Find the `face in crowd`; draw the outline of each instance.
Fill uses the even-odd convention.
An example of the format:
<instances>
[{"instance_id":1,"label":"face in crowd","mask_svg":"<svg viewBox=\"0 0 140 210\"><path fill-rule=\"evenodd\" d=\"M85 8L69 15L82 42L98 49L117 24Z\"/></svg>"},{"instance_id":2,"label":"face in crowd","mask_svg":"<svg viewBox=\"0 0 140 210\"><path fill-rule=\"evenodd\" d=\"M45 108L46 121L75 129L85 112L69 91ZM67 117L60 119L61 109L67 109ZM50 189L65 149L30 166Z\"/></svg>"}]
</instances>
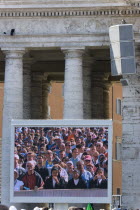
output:
<instances>
[{"instance_id":1,"label":"face in crowd","mask_svg":"<svg viewBox=\"0 0 140 210\"><path fill-rule=\"evenodd\" d=\"M78 149L76 148L72 150L72 157L75 158L78 156Z\"/></svg>"},{"instance_id":2,"label":"face in crowd","mask_svg":"<svg viewBox=\"0 0 140 210\"><path fill-rule=\"evenodd\" d=\"M53 158L53 154L51 150L48 150L46 153L46 160L52 160Z\"/></svg>"},{"instance_id":3,"label":"face in crowd","mask_svg":"<svg viewBox=\"0 0 140 210\"><path fill-rule=\"evenodd\" d=\"M78 170L74 170L73 173L73 179L77 180L77 178L78 180L80 175L78 171Z\"/></svg>"},{"instance_id":4,"label":"face in crowd","mask_svg":"<svg viewBox=\"0 0 140 210\"><path fill-rule=\"evenodd\" d=\"M30 172L34 170L35 166L35 164L30 161L28 161L26 165L28 173L29 172Z\"/></svg>"}]
</instances>

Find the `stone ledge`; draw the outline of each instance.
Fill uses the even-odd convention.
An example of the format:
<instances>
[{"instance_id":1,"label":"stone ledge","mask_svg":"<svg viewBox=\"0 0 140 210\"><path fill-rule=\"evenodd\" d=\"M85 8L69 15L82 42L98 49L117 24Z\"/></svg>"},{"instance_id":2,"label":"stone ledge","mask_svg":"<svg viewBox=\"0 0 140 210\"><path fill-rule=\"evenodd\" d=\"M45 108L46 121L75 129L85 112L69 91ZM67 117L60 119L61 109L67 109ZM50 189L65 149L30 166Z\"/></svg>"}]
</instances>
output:
<instances>
[{"instance_id":1,"label":"stone ledge","mask_svg":"<svg viewBox=\"0 0 140 210\"><path fill-rule=\"evenodd\" d=\"M84 0L4 0L0 0L0 3L1 7L16 7L14 8L21 7L40 7L47 7L51 5L54 5L54 7L58 7L58 5L61 5L61 7L69 7L78 6L79 8L79 5L90 5L94 7L96 7L101 6L99 7L108 6L122 6L131 5L131 3L126 0L125 1L119 0L113 0L113 2L109 0L99 0L101 1L93 0L88 0L87 2Z\"/></svg>"}]
</instances>

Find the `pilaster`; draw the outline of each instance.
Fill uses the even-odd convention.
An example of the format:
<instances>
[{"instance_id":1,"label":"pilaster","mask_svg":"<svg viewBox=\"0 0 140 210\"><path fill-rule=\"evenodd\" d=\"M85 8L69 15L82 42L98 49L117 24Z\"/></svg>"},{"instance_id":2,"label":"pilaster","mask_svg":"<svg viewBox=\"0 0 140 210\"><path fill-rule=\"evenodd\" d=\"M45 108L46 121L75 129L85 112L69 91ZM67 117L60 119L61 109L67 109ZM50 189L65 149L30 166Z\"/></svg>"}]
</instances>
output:
<instances>
[{"instance_id":1,"label":"pilaster","mask_svg":"<svg viewBox=\"0 0 140 210\"><path fill-rule=\"evenodd\" d=\"M139 193L140 185L140 178L138 174L140 170L140 154L139 156L140 146L139 140L140 132L140 125L139 127L140 119L140 78L140 49L138 45L136 48L136 57L137 69L137 73L133 75L129 75L123 76L123 79L127 80L127 86L123 86L123 101L122 108L123 122L122 120L123 126L122 147L122 171L123 169L122 178L122 204L123 208L132 209L138 209L140 205L140 199L139 201L140 191Z\"/></svg>"}]
</instances>

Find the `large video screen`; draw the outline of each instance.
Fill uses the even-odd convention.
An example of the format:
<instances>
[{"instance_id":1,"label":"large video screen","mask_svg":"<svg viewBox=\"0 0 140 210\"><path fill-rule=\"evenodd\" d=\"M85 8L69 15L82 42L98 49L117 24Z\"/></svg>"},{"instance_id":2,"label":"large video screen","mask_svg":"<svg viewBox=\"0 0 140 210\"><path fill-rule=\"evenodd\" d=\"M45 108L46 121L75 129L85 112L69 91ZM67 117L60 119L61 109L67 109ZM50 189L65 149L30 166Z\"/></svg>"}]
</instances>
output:
<instances>
[{"instance_id":1,"label":"large video screen","mask_svg":"<svg viewBox=\"0 0 140 210\"><path fill-rule=\"evenodd\" d=\"M35 120L18 120L12 120L11 151L11 201L18 202L36 202L74 203L108 203L111 199L111 188L112 178L111 171L112 151L111 147L112 141L112 124L111 120L43 120L39 121Z\"/></svg>"}]
</instances>

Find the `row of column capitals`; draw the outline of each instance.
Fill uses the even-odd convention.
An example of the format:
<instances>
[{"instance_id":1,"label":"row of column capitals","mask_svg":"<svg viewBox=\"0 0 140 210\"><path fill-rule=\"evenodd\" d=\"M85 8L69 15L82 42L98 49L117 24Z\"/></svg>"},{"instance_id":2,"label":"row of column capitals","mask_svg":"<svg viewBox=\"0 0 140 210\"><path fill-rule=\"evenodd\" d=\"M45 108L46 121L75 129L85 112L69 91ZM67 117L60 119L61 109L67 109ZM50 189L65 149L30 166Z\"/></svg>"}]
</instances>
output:
<instances>
[{"instance_id":1,"label":"row of column capitals","mask_svg":"<svg viewBox=\"0 0 140 210\"><path fill-rule=\"evenodd\" d=\"M85 47L76 47L78 48L74 47L70 48L65 47L60 49L64 52L66 60L68 58L78 58L82 57L85 51Z\"/></svg>"},{"instance_id":2,"label":"row of column capitals","mask_svg":"<svg viewBox=\"0 0 140 210\"><path fill-rule=\"evenodd\" d=\"M10 58L15 59L19 59L23 58L23 54L24 55L26 51L25 48L1 48L2 52L6 55L6 59Z\"/></svg>"}]
</instances>

